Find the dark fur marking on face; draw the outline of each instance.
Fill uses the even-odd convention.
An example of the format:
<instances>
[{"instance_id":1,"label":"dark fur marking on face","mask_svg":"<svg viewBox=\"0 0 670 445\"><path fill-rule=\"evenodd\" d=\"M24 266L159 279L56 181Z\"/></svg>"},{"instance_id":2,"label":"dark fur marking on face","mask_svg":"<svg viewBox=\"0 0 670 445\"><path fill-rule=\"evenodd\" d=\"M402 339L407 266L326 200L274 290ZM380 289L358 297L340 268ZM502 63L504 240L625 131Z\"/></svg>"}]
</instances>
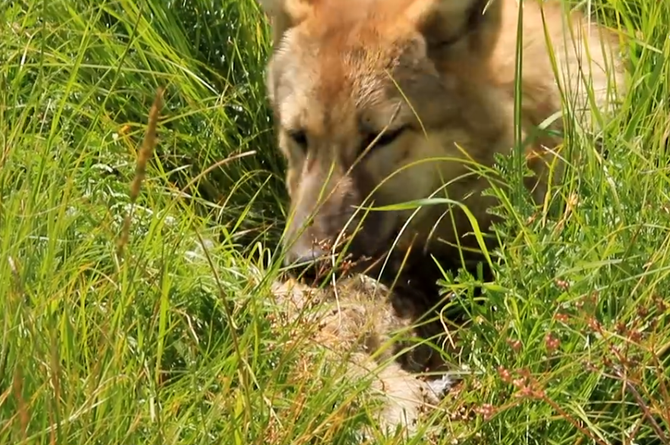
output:
<instances>
[{"instance_id":1,"label":"dark fur marking on face","mask_svg":"<svg viewBox=\"0 0 670 445\"><path fill-rule=\"evenodd\" d=\"M371 132L363 134L363 141L359 148L359 153L362 153L366 151L369 153L373 150L386 146L390 144L402 135L405 131L409 129L409 125L404 125L394 129L389 128L382 132L378 133Z\"/></svg>"}]
</instances>

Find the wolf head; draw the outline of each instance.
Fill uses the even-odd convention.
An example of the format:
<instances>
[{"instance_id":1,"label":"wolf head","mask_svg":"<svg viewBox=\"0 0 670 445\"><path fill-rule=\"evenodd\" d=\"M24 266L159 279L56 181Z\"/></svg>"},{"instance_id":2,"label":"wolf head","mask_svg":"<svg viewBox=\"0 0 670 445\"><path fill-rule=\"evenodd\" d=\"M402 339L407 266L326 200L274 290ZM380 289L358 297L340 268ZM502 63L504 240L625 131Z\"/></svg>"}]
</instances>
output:
<instances>
[{"instance_id":1,"label":"wolf head","mask_svg":"<svg viewBox=\"0 0 670 445\"><path fill-rule=\"evenodd\" d=\"M347 251L356 258L382 256L397 240L401 249L419 241L424 249L433 234L452 242L471 227L464 213L443 206L381 211L373 209L428 197L446 187L449 198L461 202L470 194L484 187L467 163L492 164L494 152L510 145L511 136L499 92L488 86L488 62L500 31L501 1L473 0L260 0L273 25L274 49L267 68L267 89L277 127L278 143L289 164L286 181L292 204L285 239L288 262L315 259L328 249L349 244ZM479 197L469 206L472 213L485 219L486 198Z\"/></svg>"}]
</instances>

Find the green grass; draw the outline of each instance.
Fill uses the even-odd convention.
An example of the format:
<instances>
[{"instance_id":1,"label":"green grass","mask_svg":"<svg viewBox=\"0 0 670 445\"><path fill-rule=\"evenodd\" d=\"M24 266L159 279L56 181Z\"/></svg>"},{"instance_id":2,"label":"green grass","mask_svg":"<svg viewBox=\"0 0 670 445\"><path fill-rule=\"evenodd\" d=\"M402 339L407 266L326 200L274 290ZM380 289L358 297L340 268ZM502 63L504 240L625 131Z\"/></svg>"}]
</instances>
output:
<instances>
[{"instance_id":1,"label":"green grass","mask_svg":"<svg viewBox=\"0 0 670 445\"><path fill-rule=\"evenodd\" d=\"M358 388L339 378L341 370L313 355L297 329L279 322L268 297L269 285L279 271L273 248L283 228L283 162L275 151L265 96L263 72L270 36L255 1L52 1L0 2L0 168L0 442L66 444L249 444L352 443L355 428L370 421ZM449 359L472 369L458 397L448 399L425 424L437 421L464 443L535 444L670 444L670 352L670 194L668 140L670 133L670 3L651 0L600 0L592 9L632 36L633 88L618 116L598 136L607 157L597 157L595 136L570 133L566 142L580 155L558 197L576 204L553 220L539 217L518 198L499 210L511 217L500 233L506 236L506 250L499 256L496 282L481 305L469 306L475 321L461 333L463 353ZM116 255L124 219L131 208L130 187L156 88L165 87L157 144L136 202L124 255ZM449 434L428 443L453 443ZM517 177L511 159L507 169L512 182ZM400 436L383 443L402 443Z\"/></svg>"}]
</instances>

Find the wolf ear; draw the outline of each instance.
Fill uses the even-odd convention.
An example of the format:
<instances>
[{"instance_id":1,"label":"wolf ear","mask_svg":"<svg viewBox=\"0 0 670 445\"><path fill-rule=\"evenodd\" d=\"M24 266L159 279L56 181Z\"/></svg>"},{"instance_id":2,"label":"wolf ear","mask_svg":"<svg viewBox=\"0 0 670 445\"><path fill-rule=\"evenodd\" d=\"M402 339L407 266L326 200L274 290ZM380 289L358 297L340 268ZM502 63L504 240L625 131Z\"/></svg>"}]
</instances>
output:
<instances>
[{"instance_id":1,"label":"wolf ear","mask_svg":"<svg viewBox=\"0 0 670 445\"><path fill-rule=\"evenodd\" d=\"M414 23L424 36L428 45L429 50L434 56L451 58L469 56L480 58L485 58L490 55L495 45L500 31L502 18L502 0L415 0L406 11L407 17Z\"/></svg>"},{"instance_id":2,"label":"wolf ear","mask_svg":"<svg viewBox=\"0 0 670 445\"><path fill-rule=\"evenodd\" d=\"M314 5L318 0L258 0L263 10L269 18L272 29L274 46L277 45L286 31L291 28L297 25L309 15L313 9Z\"/></svg>"}]
</instances>

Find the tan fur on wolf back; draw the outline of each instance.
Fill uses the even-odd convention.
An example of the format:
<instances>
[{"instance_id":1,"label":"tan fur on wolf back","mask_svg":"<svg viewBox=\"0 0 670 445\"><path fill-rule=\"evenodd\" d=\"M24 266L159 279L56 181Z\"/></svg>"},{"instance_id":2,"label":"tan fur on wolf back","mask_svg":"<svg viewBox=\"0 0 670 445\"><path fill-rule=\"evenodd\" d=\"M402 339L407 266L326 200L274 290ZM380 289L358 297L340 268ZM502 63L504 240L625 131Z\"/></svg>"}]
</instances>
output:
<instances>
[{"instance_id":1,"label":"tan fur on wolf back","mask_svg":"<svg viewBox=\"0 0 670 445\"><path fill-rule=\"evenodd\" d=\"M411 433L421 413L438 403L440 396L451 382L448 378L428 382L405 370L393 358L393 349L388 341L393 333L411 328L410 321L396 314L388 298L388 289L371 279L362 275L356 275L337 282L335 286L317 289L292 281L274 283L272 293L290 323L299 316L301 324L308 323L316 328L310 343L323 348L339 362L345 357L348 361L347 378L371 378L370 395L381 398L381 410L377 413L381 429L394 429L399 425L404 427Z\"/></svg>"}]
</instances>

